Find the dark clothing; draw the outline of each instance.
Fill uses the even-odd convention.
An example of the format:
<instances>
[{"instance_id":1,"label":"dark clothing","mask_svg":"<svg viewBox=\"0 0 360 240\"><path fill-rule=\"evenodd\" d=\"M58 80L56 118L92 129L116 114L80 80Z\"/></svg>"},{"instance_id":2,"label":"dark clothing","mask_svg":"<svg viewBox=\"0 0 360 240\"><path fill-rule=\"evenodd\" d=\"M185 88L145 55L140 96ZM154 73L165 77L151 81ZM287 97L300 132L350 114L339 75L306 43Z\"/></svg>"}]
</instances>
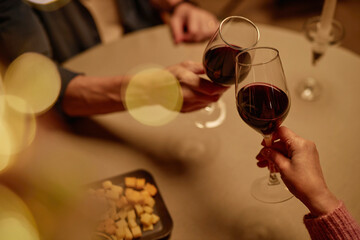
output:
<instances>
[{"instance_id":1,"label":"dark clothing","mask_svg":"<svg viewBox=\"0 0 360 240\"><path fill-rule=\"evenodd\" d=\"M0 57L10 62L23 53L28 52L37 52L45 55L60 63L85 50L101 42L95 23L87 9L77 0L72 0L64 6L56 10L50 11L43 11L33 8L22 0L0 0ZM162 23L158 13L150 4L148 0L117 0L118 9L121 17L125 33L135 31L140 29L157 25ZM73 73L59 66L60 73L62 78L62 86L61 97L70 80L75 77L78 73Z\"/></svg>"}]
</instances>

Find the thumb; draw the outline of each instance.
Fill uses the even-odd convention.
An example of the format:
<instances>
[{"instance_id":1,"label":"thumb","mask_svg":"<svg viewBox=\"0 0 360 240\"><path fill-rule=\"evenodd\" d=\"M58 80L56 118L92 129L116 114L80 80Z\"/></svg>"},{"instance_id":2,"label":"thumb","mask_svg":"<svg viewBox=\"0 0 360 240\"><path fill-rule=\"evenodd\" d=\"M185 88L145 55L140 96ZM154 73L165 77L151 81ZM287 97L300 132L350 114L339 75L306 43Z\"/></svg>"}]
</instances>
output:
<instances>
[{"instance_id":1,"label":"thumb","mask_svg":"<svg viewBox=\"0 0 360 240\"><path fill-rule=\"evenodd\" d=\"M285 148L286 148L288 152L288 156L292 157L292 153L295 149L299 148L299 136L294 133L293 131L286 127L282 126L277 131L275 135L276 135L278 139L285 144Z\"/></svg>"}]
</instances>

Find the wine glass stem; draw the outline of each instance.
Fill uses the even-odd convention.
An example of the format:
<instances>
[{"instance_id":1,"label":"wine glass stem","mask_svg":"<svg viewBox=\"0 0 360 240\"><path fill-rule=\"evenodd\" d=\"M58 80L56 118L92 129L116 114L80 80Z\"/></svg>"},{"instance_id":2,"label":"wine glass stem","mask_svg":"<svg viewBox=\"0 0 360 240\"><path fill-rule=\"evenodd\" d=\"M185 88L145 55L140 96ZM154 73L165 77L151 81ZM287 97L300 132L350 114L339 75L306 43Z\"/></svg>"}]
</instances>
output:
<instances>
[{"instance_id":1,"label":"wine glass stem","mask_svg":"<svg viewBox=\"0 0 360 240\"><path fill-rule=\"evenodd\" d=\"M280 184L280 182L276 174L276 167L273 162L269 161L268 165L269 171L268 185L276 185ZM272 144L272 137L271 135L268 135L264 136L265 145L266 147L270 147Z\"/></svg>"}]
</instances>

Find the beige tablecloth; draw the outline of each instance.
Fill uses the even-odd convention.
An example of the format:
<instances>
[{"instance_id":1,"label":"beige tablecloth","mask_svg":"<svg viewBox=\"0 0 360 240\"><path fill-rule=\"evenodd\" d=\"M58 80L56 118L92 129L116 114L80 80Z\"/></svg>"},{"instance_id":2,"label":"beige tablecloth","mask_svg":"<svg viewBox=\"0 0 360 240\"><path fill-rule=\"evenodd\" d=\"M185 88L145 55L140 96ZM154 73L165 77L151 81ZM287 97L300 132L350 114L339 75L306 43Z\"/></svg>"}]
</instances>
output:
<instances>
[{"instance_id":1,"label":"beige tablecloth","mask_svg":"<svg viewBox=\"0 0 360 240\"><path fill-rule=\"evenodd\" d=\"M211 129L197 129L193 121L199 116L199 112L181 115L165 126L151 127L140 124L126 112L117 113L77 120L69 127L58 121L58 125L46 124L45 119L40 119L37 137L30 150L27 151L25 170L34 174L43 171L50 172L49 182L56 181L66 186L68 176L74 176L81 168L81 173L73 177L78 183L83 184L141 168L149 171L155 178L174 222L172 240L211 239L310 239L302 221L303 216L308 210L295 198L280 204L264 204L253 199L249 193L252 180L267 174L267 170L258 168L254 158L260 148L261 136L245 124L239 117L235 107L233 86L224 94L223 99L226 104L227 116L222 126ZM301 34L260 24L261 37L259 46L271 46L279 49L290 91L292 104L290 113L284 123L300 135L316 142L318 148L325 177L330 188L346 205L357 221L360 221L360 192L357 185L360 181L358 145L360 109L358 105L360 101L360 57L342 48L330 48L315 70L310 66L311 58L310 45ZM125 74L133 67L145 64L158 64L166 66L185 60L201 61L205 43L174 45L168 27L161 26L127 35L116 42L95 47L73 58L64 65L68 68L91 75L106 75ZM304 102L296 95L295 88L300 79L310 75L319 78L323 85L323 94L319 100L314 102Z\"/></svg>"}]
</instances>

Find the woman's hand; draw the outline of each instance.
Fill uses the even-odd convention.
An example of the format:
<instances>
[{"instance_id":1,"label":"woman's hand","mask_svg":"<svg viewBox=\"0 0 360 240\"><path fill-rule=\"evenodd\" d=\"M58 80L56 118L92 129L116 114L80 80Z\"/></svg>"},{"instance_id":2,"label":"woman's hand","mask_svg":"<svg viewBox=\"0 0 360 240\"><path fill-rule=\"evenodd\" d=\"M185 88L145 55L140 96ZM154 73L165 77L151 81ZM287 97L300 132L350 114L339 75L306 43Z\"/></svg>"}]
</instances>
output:
<instances>
[{"instance_id":1,"label":"woman's hand","mask_svg":"<svg viewBox=\"0 0 360 240\"><path fill-rule=\"evenodd\" d=\"M313 215L318 216L324 215L334 210L340 203L338 199L329 191L324 178L320 164L318 152L314 143L298 136L288 128L284 127L280 127L273 135L274 144L270 147L263 147L257 157L259 167L266 167L269 160L270 161L274 162L278 169L284 182L290 191L301 201L306 205Z\"/></svg>"}]
</instances>

